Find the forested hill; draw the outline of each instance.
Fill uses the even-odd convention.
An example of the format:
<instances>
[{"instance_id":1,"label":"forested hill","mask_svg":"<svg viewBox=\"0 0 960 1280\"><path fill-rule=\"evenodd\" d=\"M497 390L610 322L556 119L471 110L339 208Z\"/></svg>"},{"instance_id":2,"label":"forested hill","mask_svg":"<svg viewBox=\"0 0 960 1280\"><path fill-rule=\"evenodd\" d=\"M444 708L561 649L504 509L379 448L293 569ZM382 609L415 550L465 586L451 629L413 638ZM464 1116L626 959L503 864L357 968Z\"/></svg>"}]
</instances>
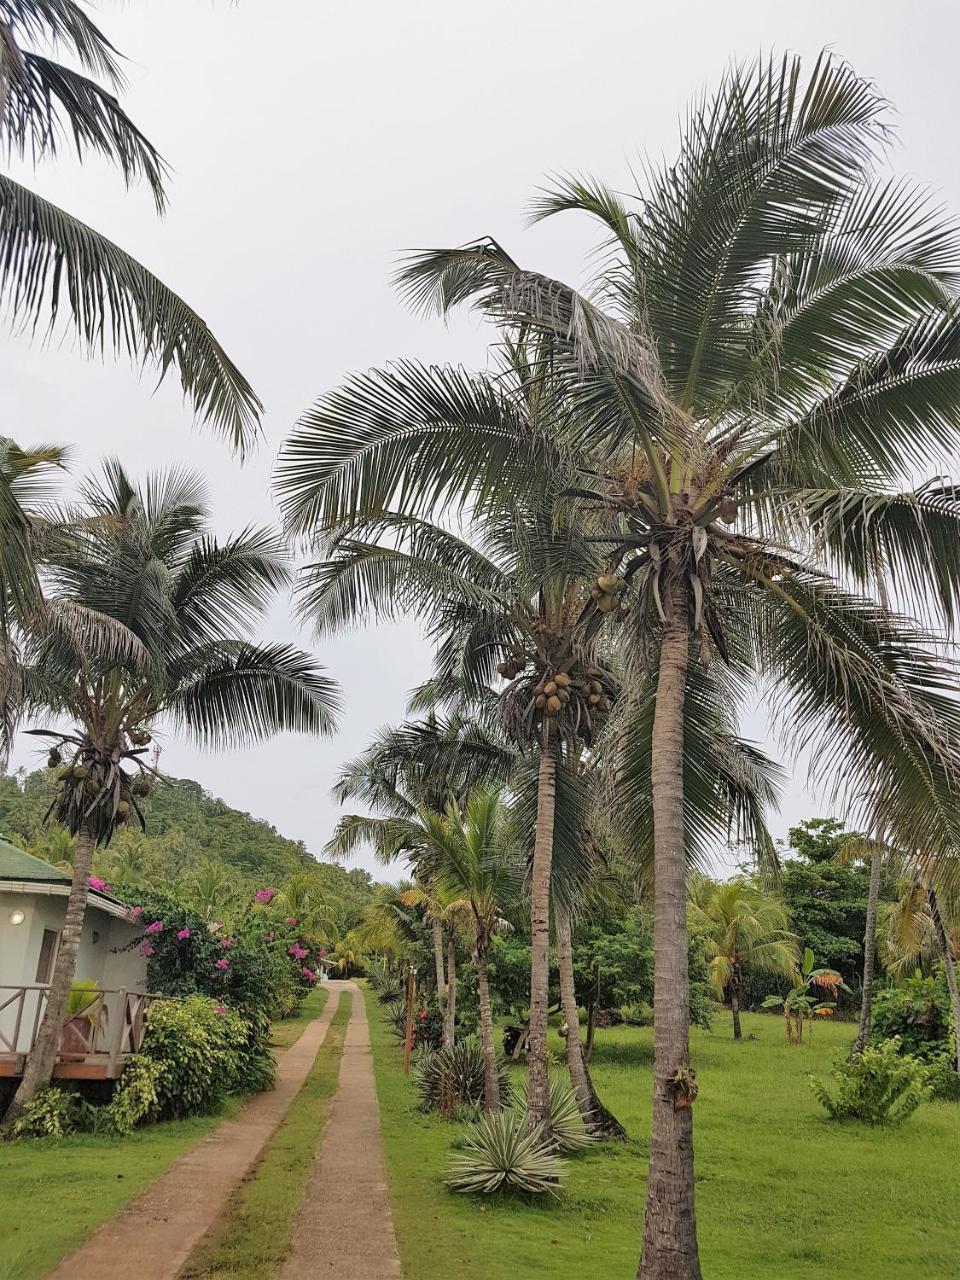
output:
<instances>
[{"instance_id":1,"label":"forested hill","mask_svg":"<svg viewBox=\"0 0 960 1280\"><path fill-rule=\"evenodd\" d=\"M108 852L109 858L134 870L151 871L151 878L174 877L208 862L220 862L251 881L276 884L294 873L318 866L302 842L282 836L273 825L233 808L204 790L199 783L188 779L172 779L155 787L146 805L147 830L145 835L135 826L119 831ZM0 776L0 835L53 862L69 861L69 842L62 831L44 825L43 818L53 794L53 777L46 769ZM365 872L323 863L323 876L340 897L366 896L371 881Z\"/></svg>"}]
</instances>

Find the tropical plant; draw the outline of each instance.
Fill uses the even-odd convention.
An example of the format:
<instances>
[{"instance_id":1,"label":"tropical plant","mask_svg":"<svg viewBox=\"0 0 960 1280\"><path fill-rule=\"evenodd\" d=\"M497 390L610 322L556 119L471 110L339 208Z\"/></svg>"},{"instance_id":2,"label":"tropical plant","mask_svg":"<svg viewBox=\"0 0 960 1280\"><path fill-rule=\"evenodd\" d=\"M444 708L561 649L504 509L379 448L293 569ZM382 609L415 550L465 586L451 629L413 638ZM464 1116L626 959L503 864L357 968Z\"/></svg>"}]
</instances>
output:
<instances>
[{"instance_id":1,"label":"tropical plant","mask_svg":"<svg viewBox=\"0 0 960 1280\"><path fill-rule=\"evenodd\" d=\"M949 994L944 979L915 973L895 986L886 988L877 993L871 1031L874 1044L896 1038L904 1053L925 1061L950 1055L952 1035Z\"/></svg>"},{"instance_id":2,"label":"tropical plant","mask_svg":"<svg viewBox=\"0 0 960 1280\"><path fill-rule=\"evenodd\" d=\"M200 419L209 422L242 450L254 442L262 405L198 314L137 261L97 231L0 172L0 293L6 312L19 329L31 333L46 320L51 332L66 312L82 345L93 353L112 346L116 354L157 365L162 378L173 365ZM35 163L55 156L64 140L72 139L80 161L93 152L118 166L127 185L145 180L159 214L165 210L167 167L155 148L127 116L116 95L126 86L119 53L76 0L0 0L0 149L7 155ZM42 51L66 51L81 70L53 60Z\"/></svg>"},{"instance_id":3,"label":"tropical plant","mask_svg":"<svg viewBox=\"0 0 960 1280\"><path fill-rule=\"evenodd\" d=\"M329 733L337 706L336 689L308 655L285 645L258 645L248 638L254 623L289 577L289 568L277 537L253 528L220 543L207 530L209 515L203 488L196 477L182 471L152 476L141 489L134 487L118 463L107 463L102 483L88 481L79 510L68 513L59 547L49 549L46 573L49 596L64 614L89 618L85 628L53 629L24 636L25 708L68 718L72 727L63 731L36 730L51 743L49 762L59 782L48 812L75 837L76 851L63 931L41 1028L11 1108L11 1118L51 1075L83 923L94 848L108 843L117 827L144 820L141 805L156 779L145 758L155 723L163 720L206 746L250 743L282 731Z\"/></svg>"},{"instance_id":4,"label":"tropical plant","mask_svg":"<svg viewBox=\"0 0 960 1280\"><path fill-rule=\"evenodd\" d=\"M960 508L951 487L937 480L910 490L911 477L956 447L960 431L958 315L952 295L958 260L955 231L923 191L877 177L876 157L886 138L885 103L873 85L825 54L805 79L795 57L730 70L717 93L691 110L677 163L647 168L645 189L631 202L592 181L565 178L537 202L540 218L573 209L596 217L608 238L599 285L591 298L521 266L493 241L416 255L403 269L402 282L414 303L443 310L469 300L513 334L521 327L551 342L550 382L564 379L568 416L557 425L593 456L573 497L609 520L609 567L629 585L621 597L638 663L655 662L658 693L650 747L655 835L656 1087L641 1280L700 1276L693 1210L692 1108L678 1104L677 1084L688 1072L686 941L675 903L685 900L682 744L687 673L713 653L726 660L739 689L753 678L777 689L776 703L785 728L809 748L822 773L853 781L867 815L906 848L945 851L956 847L954 807L946 799L957 775L955 675L939 655L929 627L879 606L869 593L887 576L930 615L953 622L960 583ZM442 476L411 400L402 407L408 428L404 444L370 448L370 427L394 402L395 388L384 384L370 417L351 422L366 451L345 451L325 494L327 513L348 503L350 468L389 493L382 453L410 497L453 487L452 467L481 493L501 483L505 437L492 448L481 430Z\"/></svg>"},{"instance_id":5,"label":"tropical plant","mask_svg":"<svg viewBox=\"0 0 960 1280\"><path fill-rule=\"evenodd\" d=\"M835 998L824 999L817 993L822 992L833 998L839 990L850 992L840 975L832 969L815 967L814 952L807 947L804 951L796 984L784 995L769 995L762 1003L763 1008L780 1008L784 1015L787 1043L802 1044L804 1025L816 1017L830 1017L835 1009Z\"/></svg>"},{"instance_id":6,"label":"tropical plant","mask_svg":"<svg viewBox=\"0 0 960 1280\"><path fill-rule=\"evenodd\" d=\"M833 1074L836 1087L833 1092L821 1082L811 1077L811 1085L816 1095L833 1120L855 1120L874 1125L903 1123L929 1095L928 1071L918 1060L902 1053L899 1040L895 1038L867 1048L854 1059L841 1055L834 1061Z\"/></svg>"},{"instance_id":7,"label":"tropical plant","mask_svg":"<svg viewBox=\"0 0 960 1280\"><path fill-rule=\"evenodd\" d=\"M436 1110L448 1117L456 1116L465 1109L484 1104L485 1058L482 1044L471 1036L448 1046L421 1053L415 1064L414 1080L425 1110ZM505 1096L509 1087L509 1075L505 1061L497 1056L498 1085L501 1097Z\"/></svg>"},{"instance_id":8,"label":"tropical plant","mask_svg":"<svg viewBox=\"0 0 960 1280\"><path fill-rule=\"evenodd\" d=\"M519 1191L531 1194L558 1193L565 1166L545 1137L541 1125L530 1128L524 1113L516 1109L508 1108L502 1111L485 1114L469 1131L451 1163L447 1183L453 1190L464 1193L487 1194L503 1190Z\"/></svg>"},{"instance_id":9,"label":"tropical plant","mask_svg":"<svg viewBox=\"0 0 960 1280\"><path fill-rule=\"evenodd\" d=\"M563 1154L584 1150L595 1142L595 1136L585 1122L577 1093L569 1076L557 1071L550 1071L549 1078L550 1117L549 1141ZM516 1090L514 1096L515 1103L521 1111L527 1111L526 1090Z\"/></svg>"},{"instance_id":10,"label":"tropical plant","mask_svg":"<svg viewBox=\"0 0 960 1280\"><path fill-rule=\"evenodd\" d=\"M718 884L705 878L693 881L688 908L688 925L703 937L711 984L719 1000L729 997L735 1039L742 1039L740 1005L747 976L759 974L794 978L798 971L800 958L797 939L789 930L789 917L782 901L742 877Z\"/></svg>"}]
</instances>

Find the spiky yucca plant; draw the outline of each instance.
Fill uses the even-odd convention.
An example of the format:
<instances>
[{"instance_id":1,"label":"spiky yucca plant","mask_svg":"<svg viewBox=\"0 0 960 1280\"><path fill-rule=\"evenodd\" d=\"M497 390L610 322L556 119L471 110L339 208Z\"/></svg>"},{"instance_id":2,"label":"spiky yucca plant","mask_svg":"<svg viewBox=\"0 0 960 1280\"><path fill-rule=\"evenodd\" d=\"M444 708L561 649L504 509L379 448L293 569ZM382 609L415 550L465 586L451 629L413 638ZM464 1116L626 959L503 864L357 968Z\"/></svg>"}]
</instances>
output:
<instances>
[{"instance_id":1,"label":"spiky yucca plant","mask_svg":"<svg viewBox=\"0 0 960 1280\"><path fill-rule=\"evenodd\" d=\"M542 1126L527 1127L524 1113L516 1108L501 1111L486 1114L470 1129L461 1149L452 1160L446 1185L461 1193L488 1194L503 1190L512 1190L535 1194L558 1194L565 1164L545 1140Z\"/></svg>"},{"instance_id":2,"label":"spiky yucca plant","mask_svg":"<svg viewBox=\"0 0 960 1280\"><path fill-rule=\"evenodd\" d=\"M596 1140L585 1124L576 1092L569 1077L558 1070L549 1071L548 1083L550 1114L550 1139L560 1152L567 1153L582 1150L593 1144ZM527 1109L526 1089L514 1089L514 1105L525 1113Z\"/></svg>"},{"instance_id":3,"label":"spiky yucca plant","mask_svg":"<svg viewBox=\"0 0 960 1280\"><path fill-rule=\"evenodd\" d=\"M437 1110L446 1115L453 1115L465 1107L484 1104L485 1061L482 1046L477 1039L469 1037L448 1047L422 1053L417 1060L415 1070L415 1083L425 1110ZM498 1054L496 1064L500 1096L505 1096L509 1088L509 1072L505 1062Z\"/></svg>"}]
</instances>

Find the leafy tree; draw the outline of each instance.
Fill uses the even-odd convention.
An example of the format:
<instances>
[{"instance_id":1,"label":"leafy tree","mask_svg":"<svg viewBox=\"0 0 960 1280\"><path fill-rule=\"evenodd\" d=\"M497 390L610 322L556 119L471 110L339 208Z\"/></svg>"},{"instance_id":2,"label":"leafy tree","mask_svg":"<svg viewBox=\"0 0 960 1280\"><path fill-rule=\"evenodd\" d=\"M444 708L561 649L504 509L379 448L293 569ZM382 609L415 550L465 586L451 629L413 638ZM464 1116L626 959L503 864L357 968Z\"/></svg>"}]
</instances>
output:
<instances>
[{"instance_id":1,"label":"leafy tree","mask_svg":"<svg viewBox=\"0 0 960 1280\"><path fill-rule=\"evenodd\" d=\"M741 1040L740 1005L748 975L778 975L791 979L798 973L800 957L796 936L789 931L789 915L782 901L741 877L721 884L702 879L694 883L688 908L688 924L704 938L710 978L718 999L729 997L733 1021L734 1039Z\"/></svg>"},{"instance_id":2,"label":"leafy tree","mask_svg":"<svg viewBox=\"0 0 960 1280\"><path fill-rule=\"evenodd\" d=\"M602 276L590 297L523 267L492 240L414 256L401 277L414 302L443 310L469 300L505 327L549 336L551 386L562 380L568 413L558 427L594 456L573 496L607 517L610 560L629 585L622 605L637 662L654 662L658 693L650 747L655 837L655 1098L640 1280L697 1280L685 921L683 734L688 673L713 654L729 663L738 688L757 680L774 689L780 720L828 774L855 781L866 812L905 848L956 848L954 790L958 707L950 696L956 674L932 649L928 627L877 604L878 582L888 578L933 615L953 623L960 584L960 509L952 489L936 480L905 493L907 479L956 447L960 433L957 361L960 327L952 293L958 258L955 230L923 192L876 177L876 155L886 136L886 104L872 85L824 54L805 78L795 57L730 70L716 93L691 110L676 163L648 168L644 188L631 202L590 180L564 179L538 201L535 213L586 212L598 220L606 237ZM463 460L478 488L495 485L499 458L478 462L479 439ZM437 483L413 429L406 444L420 490Z\"/></svg>"},{"instance_id":3,"label":"leafy tree","mask_svg":"<svg viewBox=\"0 0 960 1280\"><path fill-rule=\"evenodd\" d=\"M208 533L209 514L201 484L184 471L157 475L136 489L118 463L108 463L102 483L88 481L80 509L71 515L61 545L48 558L49 594L66 612L93 620L86 626L25 636L25 709L50 710L70 723L65 731L38 731L52 744L50 760L59 781L49 812L74 835L76 851L64 925L42 1024L6 1122L12 1124L27 1101L52 1075L65 1003L73 979L95 847L108 844L118 826L143 817L138 801L151 791L151 769L144 760L152 726L163 720L207 747L256 741L283 730L324 733L332 729L337 702L335 689L306 654L282 645L257 645L248 636L274 593L288 582L289 570L275 535L252 528L221 543Z\"/></svg>"},{"instance_id":4,"label":"leafy tree","mask_svg":"<svg viewBox=\"0 0 960 1280\"><path fill-rule=\"evenodd\" d=\"M109 344L117 354L158 365L162 378L173 365L201 420L209 422L242 450L253 442L262 404L197 313L136 260L97 231L0 172L0 296L12 321L29 332L46 320L51 331L66 311L82 344L92 352L102 352ZM119 53L76 0L0 0L0 82L4 107L0 115L0 146L5 154L36 163L55 156L65 139L72 139L80 161L92 152L117 165L128 187L141 180L147 184L159 214L165 210L167 167L156 149L128 117L116 96L126 86ZM64 49L80 68L79 72L47 55ZM0 480L0 505L5 494Z\"/></svg>"}]
</instances>

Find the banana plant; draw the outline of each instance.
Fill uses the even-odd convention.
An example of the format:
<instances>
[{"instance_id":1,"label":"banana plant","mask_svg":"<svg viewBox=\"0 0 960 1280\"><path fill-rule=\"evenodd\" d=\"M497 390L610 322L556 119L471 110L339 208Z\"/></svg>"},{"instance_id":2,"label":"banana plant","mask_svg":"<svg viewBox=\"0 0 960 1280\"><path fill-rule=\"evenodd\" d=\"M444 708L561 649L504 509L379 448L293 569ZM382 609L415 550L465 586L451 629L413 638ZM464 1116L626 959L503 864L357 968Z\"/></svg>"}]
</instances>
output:
<instances>
[{"instance_id":1,"label":"banana plant","mask_svg":"<svg viewBox=\"0 0 960 1280\"><path fill-rule=\"evenodd\" d=\"M825 998L818 993L823 992L832 997L839 991L851 992L839 973L829 968L816 967L813 950L807 947L804 951L796 985L784 996L770 995L762 1002L761 1008L781 1008L784 1014L787 1043L799 1044L803 1042L804 1023L812 1023L814 1017L831 1017L836 1005L836 998Z\"/></svg>"}]
</instances>

